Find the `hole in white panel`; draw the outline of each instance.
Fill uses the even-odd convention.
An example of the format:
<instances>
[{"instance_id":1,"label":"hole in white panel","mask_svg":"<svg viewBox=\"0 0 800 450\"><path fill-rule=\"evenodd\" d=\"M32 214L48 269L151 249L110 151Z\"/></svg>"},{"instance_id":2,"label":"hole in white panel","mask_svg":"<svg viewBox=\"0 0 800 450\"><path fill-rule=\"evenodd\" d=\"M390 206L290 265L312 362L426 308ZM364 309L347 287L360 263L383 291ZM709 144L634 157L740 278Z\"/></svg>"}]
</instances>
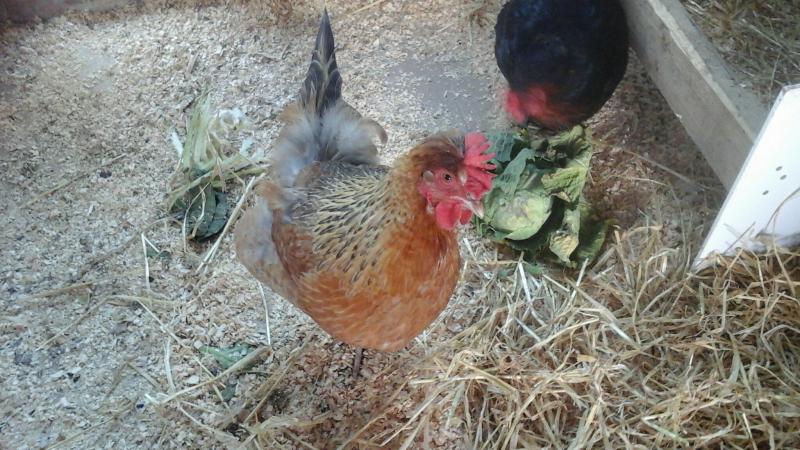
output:
<instances>
[{"instance_id":1,"label":"hole in white panel","mask_svg":"<svg viewBox=\"0 0 800 450\"><path fill-rule=\"evenodd\" d=\"M775 170L778 171L780 171L784 168L781 166L777 166Z\"/></svg>"},{"instance_id":2,"label":"hole in white panel","mask_svg":"<svg viewBox=\"0 0 800 450\"><path fill-rule=\"evenodd\" d=\"M766 191L763 191L762 195L767 195L769 194L769 190L764 190Z\"/></svg>"},{"instance_id":3,"label":"hole in white panel","mask_svg":"<svg viewBox=\"0 0 800 450\"><path fill-rule=\"evenodd\" d=\"M780 179L781 180L785 180L787 178L787 174L786 176L785 174L781 176Z\"/></svg>"}]
</instances>

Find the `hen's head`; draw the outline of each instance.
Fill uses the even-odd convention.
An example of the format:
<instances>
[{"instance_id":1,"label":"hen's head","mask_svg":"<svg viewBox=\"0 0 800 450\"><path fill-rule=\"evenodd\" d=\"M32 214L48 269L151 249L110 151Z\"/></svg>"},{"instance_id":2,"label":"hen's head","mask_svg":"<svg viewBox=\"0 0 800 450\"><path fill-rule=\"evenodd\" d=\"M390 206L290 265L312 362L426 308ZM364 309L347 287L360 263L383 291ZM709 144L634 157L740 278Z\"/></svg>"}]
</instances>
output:
<instances>
[{"instance_id":1,"label":"hen's head","mask_svg":"<svg viewBox=\"0 0 800 450\"><path fill-rule=\"evenodd\" d=\"M567 128L580 122L584 116L576 105L571 107L557 101L556 89L551 86L542 86L536 85L523 90L510 89L505 95L505 109L515 123L523 125L530 121L549 129L558 130Z\"/></svg>"},{"instance_id":2,"label":"hen's head","mask_svg":"<svg viewBox=\"0 0 800 450\"><path fill-rule=\"evenodd\" d=\"M418 190L427 203L427 212L433 214L439 227L446 230L452 230L458 223L466 224L474 214L482 218L483 212L482 197L491 189L492 181L495 175L491 171L496 167L488 162L495 156L484 152L491 146L481 133L470 133L465 136L439 136L431 138L413 150L410 155L414 163L415 171L419 173Z\"/></svg>"}]
</instances>

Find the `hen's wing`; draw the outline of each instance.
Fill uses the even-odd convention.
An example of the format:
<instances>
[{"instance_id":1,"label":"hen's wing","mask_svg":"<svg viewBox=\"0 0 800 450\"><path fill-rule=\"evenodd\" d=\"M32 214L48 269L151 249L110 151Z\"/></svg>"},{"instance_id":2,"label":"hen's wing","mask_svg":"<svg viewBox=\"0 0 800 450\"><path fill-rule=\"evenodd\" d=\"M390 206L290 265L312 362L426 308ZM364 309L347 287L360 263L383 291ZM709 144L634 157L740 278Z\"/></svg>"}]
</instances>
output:
<instances>
[{"instance_id":1,"label":"hen's wing","mask_svg":"<svg viewBox=\"0 0 800 450\"><path fill-rule=\"evenodd\" d=\"M381 178L386 174L388 168L377 166L357 166L345 163L324 162L312 164L299 173L296 181L297 187L291 190L293 198L287 198L285 189L281 189L271 182L263 183L252 208L241 218L236 231L236 253L252 275L292 302L298 295L298 283L304 284L309 274L325 269L347 272L348 268L335 264L345 251L351 252L353 258L358 252L358 245L353 244L356 240L369 239L375 240L379 224L368 228L372 219L370 215L375 209L371 203L380 187ZM284 208L273 210L269 209L271 204L282 204Z\"/></svg>"}]
</instances>

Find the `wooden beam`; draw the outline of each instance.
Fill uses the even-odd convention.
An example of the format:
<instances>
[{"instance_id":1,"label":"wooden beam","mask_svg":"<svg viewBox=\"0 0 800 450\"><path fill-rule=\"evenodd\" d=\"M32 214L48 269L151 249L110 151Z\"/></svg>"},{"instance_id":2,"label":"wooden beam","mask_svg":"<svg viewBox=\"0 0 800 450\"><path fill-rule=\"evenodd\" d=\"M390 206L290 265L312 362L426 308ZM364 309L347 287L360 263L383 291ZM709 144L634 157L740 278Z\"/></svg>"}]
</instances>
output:
<instances>
[{"instance_id":1,"label":"wooden beam","mask_svg":"<svg viewBox=\"0 0 800 450\"><path fill-rule=\"evenodd\" d=\"M631 44L651 77L725 187L730 188L743 165L767 116L767 109L751 92L739 85L714 47L690 19L687 12L678 0L622 0L631 34Z\"/></svg>"},{"instance_id":2,"label":"wooden beam","mask_svg":"<svg viewBox=\"0 0 800 450\"><path fill-rule=\"evenodd\" d=\"M37 17L41 19L46 19L60 15L70 10L87 11L103 11L131 4L138 3L142 0L0 0L0 22L9 21L19 23L24 23L32 21Z\"/></svg>"}]
</instances>

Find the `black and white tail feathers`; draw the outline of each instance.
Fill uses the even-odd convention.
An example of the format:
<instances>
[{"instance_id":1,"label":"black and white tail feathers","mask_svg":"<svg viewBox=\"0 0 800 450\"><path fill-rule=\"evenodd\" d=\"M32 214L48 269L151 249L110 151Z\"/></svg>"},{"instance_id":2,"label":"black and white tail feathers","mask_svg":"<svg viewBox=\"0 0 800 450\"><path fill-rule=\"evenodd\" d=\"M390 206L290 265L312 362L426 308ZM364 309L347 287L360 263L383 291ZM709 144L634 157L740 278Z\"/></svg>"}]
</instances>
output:
<instances>
[{"instance_id":1,"label":"black and white tail feathers","mask_svg":"<svg viewBox=\"0 0 800 450\"><path fill-rule=\"evenodd\" d=\"M384 129L373 120L364 118L341 98L342 80L336 63L333 34L326 9L321 18L310 65L297 102L289 106L282 114L285 125L276 144L273 160L274 181L280 186L286 188L302 188L295 185L298 174L306 167L314 162L334 161L357 165L366 164L377 164L377 148L374 140L377 136L384 144L387 138Z\"/></svg>"},{"instance_id":2,"label":"black and white tail feathers","mask_svg":"<svg viewBox=\"0 0 800 450\"><path fill-rule=\"evenodd\" d=\"M335 104L341 97L341 90L342 82L336 62L334 38L326 8L321 19L315 43L315 47L312 53L312 60L310 65L300 93L300 100L304 108L321 116L324 110Z\"/></svg>"}]
</instances>

